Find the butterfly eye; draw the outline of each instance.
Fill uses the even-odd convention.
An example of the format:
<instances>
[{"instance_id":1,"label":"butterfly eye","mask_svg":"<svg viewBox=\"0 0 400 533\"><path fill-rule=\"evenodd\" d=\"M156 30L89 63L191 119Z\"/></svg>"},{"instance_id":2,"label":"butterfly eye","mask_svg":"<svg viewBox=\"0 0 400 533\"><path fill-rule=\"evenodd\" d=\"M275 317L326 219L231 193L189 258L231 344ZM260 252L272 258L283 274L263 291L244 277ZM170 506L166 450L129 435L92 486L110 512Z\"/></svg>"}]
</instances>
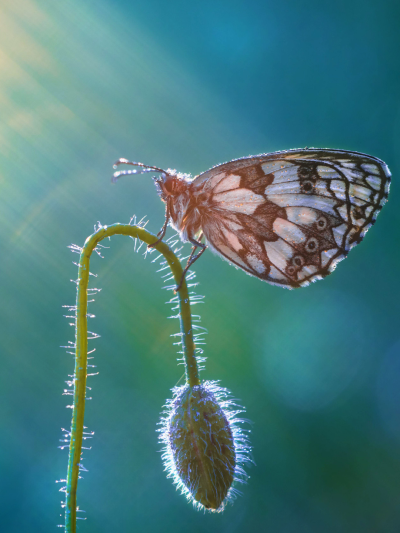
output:
<instances>
[{"instance_id":1,"label":"butterfly eye","mask_svg":"<svg viewBox=\"0 0 400 533\"><path fill-rule=\"evenodd\" d=\"M166 177L163 182L163 188L165 192L170 193L170 194L174 192L175 186L175 178L171 177Z\"/></svg>"},{"instance_id":2,"label":"butterfly eye","mask_svg":"<svg viewBox=\"0 0 400 533\"><path fill-rule=\"evenodd\" d=\"M320 230L325 230L328 224L327 219L324 217L320 217L317 221L317 228Z\"/></svg>"},{"instance_id":3,"label":"butterfly eye","mask_svg":"<svg viewBox=\"0 0 400 533\"><path fill-rule=\"evenodd\" d=\"M318 242L316 238L312 237L306 242L305 248L306 252L310 253L315 252L318 248Z\"/></svg>"}]
</instances>

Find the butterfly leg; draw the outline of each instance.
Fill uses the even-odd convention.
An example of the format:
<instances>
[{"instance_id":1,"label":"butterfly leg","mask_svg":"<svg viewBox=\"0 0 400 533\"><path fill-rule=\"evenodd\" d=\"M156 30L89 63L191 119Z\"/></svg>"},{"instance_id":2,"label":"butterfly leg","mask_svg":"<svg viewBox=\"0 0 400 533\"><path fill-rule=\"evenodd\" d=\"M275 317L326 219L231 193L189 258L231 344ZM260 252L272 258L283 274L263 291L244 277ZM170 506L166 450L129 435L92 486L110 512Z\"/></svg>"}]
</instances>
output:
<instances>
[{"instance_id":1,"label":"butterfly leg","mask_svg":"<svg viewBox=\"0 0 400 533\"><path fill-rule=\"evenodd\" d=\"M188 270L194 263L204 252L207 248L206 244L200 242L201 238L203 237L203 233L201 233L198 242L194 239L189 238L189 241L194 245L192 249L191 253L188 259L186 266L183 271L181 279L179 285L176 287L175 292L179 291L181 287L186 274ZM196 249L201 247L201 249L195 256Z\"/></svg>"},{"instance_id":2,"label":"butterfly leg","mask_svg":"<svg viewBox=\"0 0 400 533\"><path fill-rule=\"evenodd\" d=\"M165 213L165 220L163 226L159 232L157 234L158 240L152 244L148 245L148 248L151 248L158 244L164 238L168 224L170 217L170 204L168 200L167 199L167 203Z\"/></svg>"}]
</instances>

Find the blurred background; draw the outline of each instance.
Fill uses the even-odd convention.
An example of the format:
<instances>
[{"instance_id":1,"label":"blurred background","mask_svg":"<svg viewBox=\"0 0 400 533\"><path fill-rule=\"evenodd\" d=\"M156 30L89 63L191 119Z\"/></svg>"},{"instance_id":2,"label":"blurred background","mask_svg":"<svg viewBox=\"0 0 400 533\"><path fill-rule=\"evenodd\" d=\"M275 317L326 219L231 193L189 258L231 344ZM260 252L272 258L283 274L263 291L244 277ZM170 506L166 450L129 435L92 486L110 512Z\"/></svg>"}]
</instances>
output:
<instances>
[{"instance_id":1,"label":"blurred background","mask_svg":"<svg viewBox=\"0 0 400 533\"><path fill-rule=\"evenodd\" d=\"M73 243L81 246L96 224L127 223L132 215L149 217L148 230L158 232L165 213L149 175L127 178L112 186L112 164L119 156L196 175L216 164L246 155L307 146L338 148L368 153L387 161L394 178L389 202L361 245L328 278L302 290L286 291L245 275L208 251L196 265L197 293L205 296L205 303L194 308L208 330L204 379L220 380L248 408L255 463L241 497L221 515L199 514L178 494L163 471L156 431L161 408L182 376L171 334L178 332L178 321L166 319L172 314L157 266L134 252L132 240L114 236L102 259L94 256L92 286L103 289L89 309L95 316L88 327L102 337L90 342L99 374L88 381L91 391L84 422L95 435L83 461L88 471L79 485L78 503L88 518L79 524L79 532L241 532L257 530L279 533L394 533L400 530L400 379L399 278L400 66L400 5L396 0L272 1L97 1L0 0L0 218L1 248L0 497L2 533L53 532L62 521L60 503L63 496L54 480L66 478L67 450L58 450L61 429L70 427L70 397L62 395L74 358L59 347L74 339L63 305L74 304L77 257L66 247Z\"/></svg>"}]
</instances>

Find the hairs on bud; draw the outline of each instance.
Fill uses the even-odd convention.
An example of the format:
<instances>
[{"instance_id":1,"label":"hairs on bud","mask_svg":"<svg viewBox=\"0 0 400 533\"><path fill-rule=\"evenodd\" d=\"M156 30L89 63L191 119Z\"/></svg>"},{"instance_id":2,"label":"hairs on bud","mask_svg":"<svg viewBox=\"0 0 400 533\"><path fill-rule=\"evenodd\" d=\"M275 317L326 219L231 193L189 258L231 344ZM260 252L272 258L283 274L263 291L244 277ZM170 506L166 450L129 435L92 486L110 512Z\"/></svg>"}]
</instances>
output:
<instances>
[{"instance_id":1,"label":"hairs on bud","mask_svg":"<svg viewBox=\"0 0 400 533\"><path fill-rule=\"evenodd\" d=\"M162 457L166 471L183 495L194 504L195 508L220 513L228 503L234 500L239 491L233 487L234 482L245 483L248 477L242 466L248 462L252 462L249 456L251 449L246 430L241 429L241 424L246 420L236 417L245 410L236 404L228 390L220 387L216 381L205 381L198 385L191 387L187 384L173 389L173 398L167 401L161 419L160 440L164 445Z\"/></svg>"}]
</instances>

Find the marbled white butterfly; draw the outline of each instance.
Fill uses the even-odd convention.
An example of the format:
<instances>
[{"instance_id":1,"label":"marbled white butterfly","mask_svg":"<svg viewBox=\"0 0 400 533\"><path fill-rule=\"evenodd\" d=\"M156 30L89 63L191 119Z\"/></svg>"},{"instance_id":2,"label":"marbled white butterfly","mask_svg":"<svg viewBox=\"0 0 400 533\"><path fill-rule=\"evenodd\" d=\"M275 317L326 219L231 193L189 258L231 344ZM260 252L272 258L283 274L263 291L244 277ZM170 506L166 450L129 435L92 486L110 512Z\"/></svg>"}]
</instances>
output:
<instances>
[{"instance_id":1,"label":"marbled white butterfly","mask_svg":"<svg viewBox=\"0 0 400 533\"><path fill-rule=\"evenodd\" d=\"M141 167L134 170L119 171L114 174L114 180L123 175L150 172L162 173L155 181L159 196L166 205L165 225L159 233L160 241L163 237L168 223L178 232L183 242L191 242L194 246L185 271L209 247L225 259L248 273L272 284L288 288L304 286L331 273L338 262L346 257L350 249L361 241L387 199L390 182L390 171L384 162L372 156L350 151L323 149L297 149L246 157L216 166L192 179L189 175L120 159L115 165L126 164ZM194 256L197 247L201 251Z\"/></svg>"}]
</instances>

